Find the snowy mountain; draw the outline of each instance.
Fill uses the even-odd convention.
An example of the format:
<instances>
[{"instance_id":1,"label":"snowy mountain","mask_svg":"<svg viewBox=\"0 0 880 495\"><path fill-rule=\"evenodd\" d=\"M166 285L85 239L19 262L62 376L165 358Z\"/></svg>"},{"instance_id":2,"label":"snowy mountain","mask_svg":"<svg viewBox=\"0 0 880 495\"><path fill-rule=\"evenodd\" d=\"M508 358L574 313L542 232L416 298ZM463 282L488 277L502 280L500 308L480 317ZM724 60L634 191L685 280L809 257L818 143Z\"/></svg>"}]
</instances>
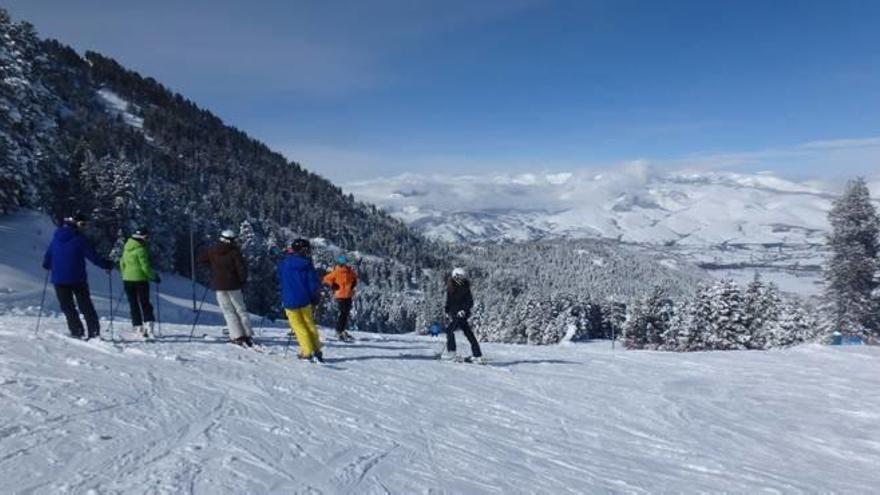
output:
<instances>
[{"instance_id":1,"label":"snowy mountain","mask_svg":"<svg viewBox=\"0 0 880 495\"><path fill-rule=\"evenodd\" d=\"M795 243L818 242L827 226L825 215L834 196L831 191L814 185L791 182L769 174L747 175L728 173L670 174L653 172L646 168L632 168L626 171L575 174L466 176L452 177L411 175L348 184L344 187L359 197L383 206L408 223L419 226L428 235L450 241L515 240L519 241L553 237L604 237L629 242L695 245L730 243L738 244Z\"/></svg>"},{"instance_id":2,"label":"snowy mountain","mask_svg":"<svg viewBox=\"0 0 880 495\"><path fill-rule=\"evenodd\" d=\"M559 238L607 238L652 249L680 253L706 268L748 276L752 270L772 270L787 289L811 293L823 258L824 236L828 226L826 216L837 189L820 183L794 182L771 174L699 173L672 173L655 171L641 165L612 171L548 174L446 176L409 174L397 177L348 184L343 187L359 198L379 205L431 237L456 242L474 242L504 240L523 241ZM874 191L880 194L880 180L873 181Z\"/></svg>"}]
</instances>

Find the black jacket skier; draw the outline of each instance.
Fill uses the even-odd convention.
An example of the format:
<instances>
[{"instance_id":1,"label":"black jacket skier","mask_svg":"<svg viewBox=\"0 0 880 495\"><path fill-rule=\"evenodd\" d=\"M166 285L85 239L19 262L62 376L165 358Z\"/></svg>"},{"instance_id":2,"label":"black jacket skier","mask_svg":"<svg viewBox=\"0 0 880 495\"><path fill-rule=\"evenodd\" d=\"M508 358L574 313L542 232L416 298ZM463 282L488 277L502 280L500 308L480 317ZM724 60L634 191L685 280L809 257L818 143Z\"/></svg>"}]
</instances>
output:
<instances>
[{"instance_id":1,"label":"black jacket skier","mask_svg":"<svg viewBox=\"0 0 880 495\"><path fill-rule=\"evenodd\" d=\"M450 278L447 284L447 295L445 307L445 312L450 318L457 317L466 319L470 317L471 312L473 305L473 299L470 287L470 282L463 275L458 277L454 276Z\"/></svg>"},{"instance_id":2,"label":"black jacket skier","mask_svg":"<svg viewBox=\"0 0 880 495\"><path fill-rule=\"evenodd\" d=\"M469 282L466 277L466 271L462 268L455 268L447 284L447 293L445 309L449 322L445 330L447 337L446 359L458 359L456 352L456 345L454 333L456 329L461 329L470 343L473 358L484 363L480 346L468 322L473 305L473 299Z\"/></svg>"}]
</instances>

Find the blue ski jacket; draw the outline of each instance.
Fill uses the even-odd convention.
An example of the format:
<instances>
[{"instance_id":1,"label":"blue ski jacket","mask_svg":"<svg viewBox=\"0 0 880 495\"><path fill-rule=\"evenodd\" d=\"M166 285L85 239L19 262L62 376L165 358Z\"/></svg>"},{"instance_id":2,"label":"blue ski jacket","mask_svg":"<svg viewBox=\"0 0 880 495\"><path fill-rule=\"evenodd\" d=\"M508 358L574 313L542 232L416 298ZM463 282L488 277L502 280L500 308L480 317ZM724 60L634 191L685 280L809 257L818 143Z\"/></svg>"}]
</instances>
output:
<instances>
[{"instance_id":1,"label":"blue ski jacket","mask_svg":"<svg viewBox=\"0 0 880 495\"><path fill-rule=\"evenodd\" d=\"M317 303L320 286L317 273L310 258L292 254L285 257L278 266L278 273L281 283L282 301L285 309L296 309Z\"/></svg>"},{"instance_id":2,"label":"blue ski jacket","mask_svg":"<svg viewBox=\"0 0 880 495\"><path fill-rule=\"evenodd\" d=\"M71 285L86 282L87 278L85 259L104 269L112 269L111 262L99 258L86 238L69 225L63 225L57 229L50 244L45 253L42 267L51 271L51 280L54 285Z\"/></svg>"}]
</instances>

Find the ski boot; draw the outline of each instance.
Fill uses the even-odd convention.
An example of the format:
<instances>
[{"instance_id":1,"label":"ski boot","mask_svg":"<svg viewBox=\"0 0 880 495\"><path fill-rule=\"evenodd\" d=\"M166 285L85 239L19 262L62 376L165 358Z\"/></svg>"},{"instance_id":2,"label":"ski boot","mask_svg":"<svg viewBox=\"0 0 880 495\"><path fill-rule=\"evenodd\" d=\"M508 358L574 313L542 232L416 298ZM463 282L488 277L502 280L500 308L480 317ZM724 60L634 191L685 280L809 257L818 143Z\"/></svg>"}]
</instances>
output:
<instances>
[{"instance_id":1,"label":"ski boot","mask_svg":"<svg viewBox=\"0 0 880 495\"><path fill-rule=\"evenodd\" d=\"M461 362L462 360L461 356L458 355L456 351L443 351L438 358L442 361L455 362Z\"/></svg>"},{"instance_id":2,"label":"ski boot","mask_svg":"<svg viewBox=\"0 0 880 495\"><path fill-rule=\"evenodd\" d=\"M483 356L476 357L472 356L471 357L467 357L464 361L468 363L471 363L481 365L487 365L488 363L487 359Z\"/></svg>"},{"instance_id":3,"label":"ski boot","mask_svg":"<svg viewBox=\"0 0 880 495\"><path fill-rule=\"evenodd\" d=\"M323 364L324 362L323 355L322 351L317 351L312 354L311 358L312 362L317 363Z\"/></svg>"},{"instance_id":4,"label":"ski boot","mask_svg":"<svg viewBox=\"0 0 880 495\"><path fill-rule=\"evenodd\" d=\"M336 333L336 336L337 340L348 343L352 343L355 340L353 336L346 331L344 330Z\"/></svg>"},{"instance_id":5,"label":"ski boot","mask_svg":"<svg viewBox=\"0 0 880 495\"><path fill-rule=\"evenodd\" d=\"M155 323L153 321L145 322L143 335L146 340L151 341L155 339L155 331L154 327Z\"/></svg>"}]
</instances>

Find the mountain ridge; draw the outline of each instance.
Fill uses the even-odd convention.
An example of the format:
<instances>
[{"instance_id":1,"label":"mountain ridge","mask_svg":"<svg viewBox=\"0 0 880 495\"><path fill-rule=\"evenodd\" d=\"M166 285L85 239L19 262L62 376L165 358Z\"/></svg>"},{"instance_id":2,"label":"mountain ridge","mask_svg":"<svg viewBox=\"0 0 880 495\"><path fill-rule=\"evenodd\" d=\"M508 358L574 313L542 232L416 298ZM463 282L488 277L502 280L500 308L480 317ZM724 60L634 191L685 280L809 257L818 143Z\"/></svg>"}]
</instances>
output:
<instances>
[{"instance_id":1,"label":"mountain ridge","mask_svg":"<svg viewBox=\"0 0 880 495\"><path fill-rule=\"evenodd\" d=\"M454 176L407 174L396 177L345 184L342 188L360 198L377 204L431 238L457 243L605 238L658 250L674 250L698 265L728 275L731 267L764 268L803 275L803 266L811 266L811 281L805 287L790 287L795 292L817 293L824 255L827 215L837 191L832 185L814 182L797 182L768 173L746 174L727 172L669 172L638 166L616 170L537 174L493 174ZM745 268L738 268L734 278L748 279ZM880 190L880 178L871 180L876 195Z\"/></svg>"}]
</instances>

